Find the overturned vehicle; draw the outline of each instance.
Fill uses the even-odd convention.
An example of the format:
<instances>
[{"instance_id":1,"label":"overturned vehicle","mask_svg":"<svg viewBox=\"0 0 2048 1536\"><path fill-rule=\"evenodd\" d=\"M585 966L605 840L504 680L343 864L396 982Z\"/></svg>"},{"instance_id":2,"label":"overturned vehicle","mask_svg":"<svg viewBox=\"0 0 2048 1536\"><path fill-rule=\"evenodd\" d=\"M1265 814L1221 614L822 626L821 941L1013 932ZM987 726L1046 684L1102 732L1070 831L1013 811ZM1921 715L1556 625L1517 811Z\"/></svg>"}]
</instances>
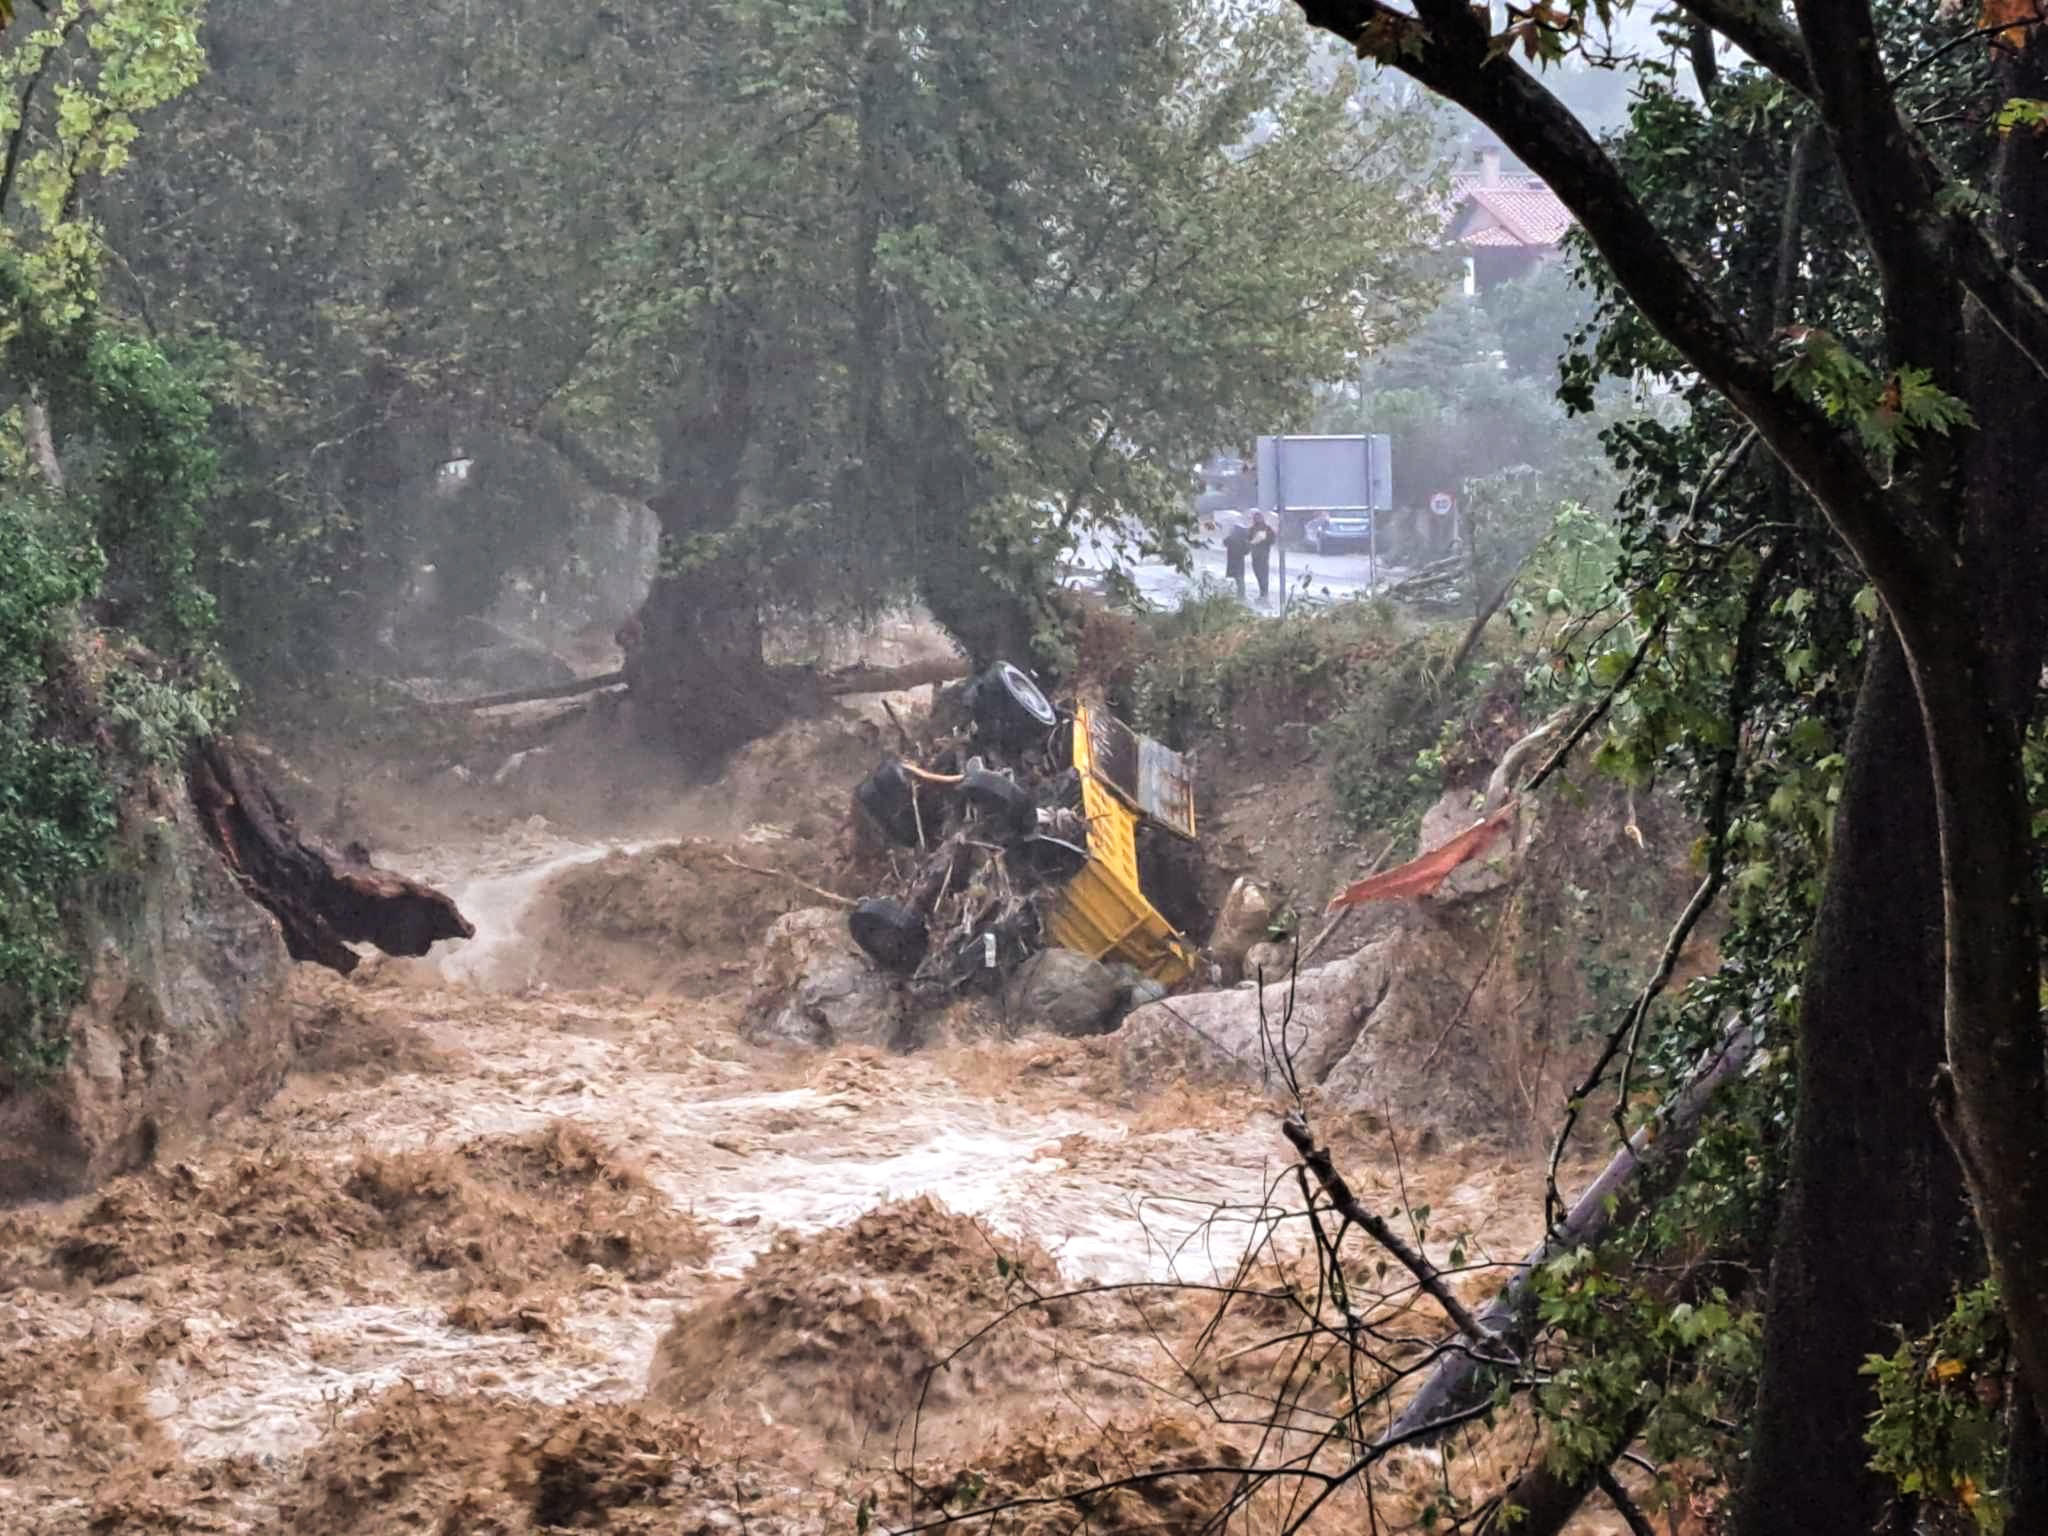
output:
<instances>
[{"instance_id":1,"label":"overturned vehicle","mask_svg":"<svg viewBox=\"0 0 2048 1536\"><path fill-rule=\"evenodd\" d=\"M952 705L953 728L904 756L888 758L856 789L854 799L867 832L889 849L889 891L859 902L847 920L854 941L882 968L907 979L915 1001L934 1006L962 993L1000 993L1009 978L1044 952L1064 952L1101 965L1120 982L1123 1006L1155 998L1194 975L1198 950L1167 912L1192 925L1199 865L1193 777L1187 760L1093 704L1058 711L1028 674L1002 662L969 683Z\"/></svg>"}]
</instances>

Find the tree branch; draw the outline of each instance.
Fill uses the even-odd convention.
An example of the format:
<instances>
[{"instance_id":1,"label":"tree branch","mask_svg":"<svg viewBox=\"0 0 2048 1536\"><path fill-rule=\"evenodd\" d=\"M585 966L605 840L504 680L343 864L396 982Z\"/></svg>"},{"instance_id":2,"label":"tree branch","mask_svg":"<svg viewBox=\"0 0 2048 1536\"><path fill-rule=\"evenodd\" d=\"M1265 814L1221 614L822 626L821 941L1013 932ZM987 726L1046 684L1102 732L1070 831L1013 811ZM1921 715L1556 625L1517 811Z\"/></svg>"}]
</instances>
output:
<instances>
[{"instance_id":1,"label":"tree branch","mask_svg":"<svg viewBox=\"0 0 2048 1536\"><path fill-rule=\"evenodd\" d=\"M1876 22L1866 0L1793 0L1806 43L1815 100L1830 138L1838 167L1877 265L1890 335L1896 348L1903 328L1945 332L1952 346L1960 331L1960 314L1943 315L1959 301L1953 274L1937 250L1935 199L1940 174L1916 153L1879 56ZM1933 364L1931 359L1893 355L1892 362ZM1911 319L1897 312L1911 306Z\"/></svg>"},{"instance_id":2,"label":"tree branch","mask_svg":"<svg viewBox=\"0 0 2048 1536\"><path fill-rule=\"evenodd\" d=\"M83 24L90 13L82 11L62 25L57 38L48 48L25 85L18 107L18 120L8 139L5 155L4 168L0 168L0 214L4 214L18 173L29 132L33 102L52 64L58 57L73 31Z\"/></svg>"},{"instance_id":3,"label":"tree branch","mask_svg":"<svg viewBox=\"0 0 2048 1536\"><path fill-rule=\"evenodd\" d=\"M1643 1511L1620 1483L1611 1468L1602 1468L1595 1475L1596 1485L1628 1527L1632 1536L1656 1536L1654 1529Z\"/></svg>"},{"instance_id":4,"label":"tree branch","mask_svg":"<svg viewBox=\"0 0 2048 1536\"><path fill-rule=\"evenodd\" d=\"M1940 605L1961 592L1948 541L1934 524L1888 492L1856 445L1817 405L1778 387L1772 356L1745 336L1652 222L1614 163L1575 116L1527 70L1491 53L1486 29L1473 12L1427 25L1376 0L1298 0L1307 18L1463 107L1496 133L1564 201L1645 318L1748 419L1793 475L1813 493L1843 540L1894 613Z\"/></svg>"},{"instance_id":5,"label":"tree branch","mask_svg":"<svg viewBox=\"0 0 2048 1536\"><path fill-rule=\"evenodd\" d=\"M65 477L55 444L48 411L38 388L31 384L23 411L24 431L34 464L48 489L61 494L66 488Z\"/></svg>"},{"instance_id":6,"label":"tree branch","mask_svg":"<svg viewBox=\"0 0 2048 1536\"><path fill-rule=\"evenodd\" d=\"M594 487L607 494L642 503L650 501L660 490L659 482L618 470L606 462L568 428L556 420L542 419L535 427L536 435L551 447Z\"/></svg>"},{"instance_id":7,"label":"tree branch","mask_svg":"<svg viewBox=\"0 0 2048 1536\"><path fill-rule=\"evenodd\" d=\"M1898 143L1880 156L1844 165L1845 174L1854 169L1882 190L1923 186L1930 196L1916 220L1918 237L1939 248L1942 258L1995 325L2043 373L2048 375L2048 298L1983 223L1960 207L1946 214L1940 213L1938 192L1954 182L1915 129L1898 116L1887 81L1881 93L1898 131ZM1819 104L1823 88L1809 62L1807 40L1772 7L1750 0L1677 0L1682 9L1723 35L1799 94ZM1865 79L1883 79L1874 48L1862 68ZM1835 9L1825 3L1816 8L1816 17ZM1843 61L1834 68L1855 69L1854 61ZM1829 49L1830 58L1843 52L1837 44Z\"/></svg>"},{"instance_id":8,"label":"tree branch","mask_svg":"<svg viewBox=\"0 0 2048 1536\"><path fill-rule=\"evenodd\" d=\"M1597 1241L1618 1220L1625 1219L1645 1198L1638 1175L1668 1165L1689 1147L1717 1090L1745 1069L1757 1050L1754 1036L1746 1025L1736 1025L1707 1057L1658 1120L1638 1130L1576 1199L1569 1212L1517 1266L1510 1280L1478 1316L1481 1324L1505 1337L1511 1346L1524 1342L1525 1325L1521 1323L1535 1276L1552 1258ZM1474 1400L1483 1361L1467 1350L1442 1361L1396 1419L1392 1432L1398 1435L1447 1418Z\"/></svg>"},{"instance_id":9,"label":"tree branch","mask_svg":"<svg viewBox=\"0 0 2048 1536\"><path fill-rule=\"evenodd\" d=\"M1484 1328L1449 1288L1442 1275L1421 1251L1410 1246L1385 1220L1368 1210L1354 1195L1325 1147L1317 1146L1305 1118L1296 1110L1285 1116L1281 1128L1346 1222L1358 1225L1408 1269L1428 1296L1435 1300L1462 1335L1489 1357L1499 1352L1498 1336ZM1502 1355L1498 1363L1514 1364L1512 1356Z\"/></svg>"},{"instance_id":10,"label":"tree branch","mask_svg":"<svg viewBox=\"0 0 2048 1536\"><path fill-rule=\"evenodd\" d=\"M1715 54L1715 43L1713 30L1701 22L1696 21L1688 28L1687 37L1690 60L1703 100L1710 108L1719 82L1720 69Z\"/></svg>"},{"instance_id":11,"label":"tree branch","mask_svg":"<svg viewBox=\"0 0 2048 1536\"><path fill-rule=\"evenodd\" d=\"M1677 0L1679 8L1728 40L1802 96L1812 97L1813 87L1804 40L1793 26L1785 22L1777 7L1752 0Z\"/></svg>"}]
</instances>

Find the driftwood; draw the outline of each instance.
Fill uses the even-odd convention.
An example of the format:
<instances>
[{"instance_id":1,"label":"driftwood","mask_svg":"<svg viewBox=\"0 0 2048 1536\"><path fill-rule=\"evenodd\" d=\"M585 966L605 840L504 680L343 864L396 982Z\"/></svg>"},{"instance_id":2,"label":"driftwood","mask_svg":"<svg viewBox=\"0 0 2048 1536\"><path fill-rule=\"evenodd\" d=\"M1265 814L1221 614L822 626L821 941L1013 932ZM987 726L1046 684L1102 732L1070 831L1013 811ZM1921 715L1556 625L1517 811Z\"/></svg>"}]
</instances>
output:
<instances>
[{"instance_id":1,"label":"driftwood","mask_svg":"<svg viewBox=\"0 0 2048 1536\"><path fill-rule=\"evenodd\" d=\"M546 700L572 698L623 684L626 680L626 671L620 669L600 675L576 679L567 682L515 690L474 698L439 702L427 707L437 711L472 711Z\"/></svg>"},{"instance_id":2,"label":"driftwood","mask_svg":"<svg viewBox=\"0 0 2048 1536\"><path fill-rule=\"evenodd\" d=\"M958 680L969 675L968 663L961 658L944 658L889 668L856 667L829 674L821 680L824 693L833 697L903 691L925 685L935 685Z\"/></svg>"},{"instance_id":3,"label":"driftwood","mask_svg":"<svg viewBox=\"0 0 2048 1536\"><path fill-rule=\"evenodd\" d=\"M1617 1219L1635 1207L1629 1187L1644 1167L1664 1163L1692 1142L1709 1102L1723 1083L1743 1070L1755 1053L1755 1039L1746 1024L1732 1028L1660 1120L1638 1131L1577 1200L1561 1224L1518 1265L1514 1278L1475 1319L1486 1336L1501 1338L1516 1354L1526 1350L1526 1310L1533 1278L1541 1266L1564 1253L1597 1241ZM1463 1350L1447 1356L1403 1410L1388 1433L1387 1439L1405 1444L1483 1398L1488 1388L1481 1360Z\"/></svg>"},{"instance_id":4,"label":"driftwood","mask_svg":"<svg viewBox=\"0 0 2048 1536\"><path fill-rule=\"evenodd\" d=\"M473 937L475 930L447 895L415 880L372 866L366 856L338 853L304 836L267 783L231 744L214 738L195 748L186 773L193 803L217 848L246 892L279 920L290 956L348 974L360 963L351 942L367 942L390 955L423 956L436 940Z\"/></svg>"},{"instance_id":5,"label":"driftwood","mask_svg":"<svg viewBox=\"0 0 2048 1536\"><path fill-rule=\"evenodd\" d=\"M825 675L817 680L821 691L827 697L892 692L958 680L969 675L967 663L956 657L889 668L856 667ZM443 701L427 707L442 712L476 711L547 700L573 698L626 684L628 680L625 668L557 684L538 686L460 700Z\"/></svg>"},{"instance_id":6,"label":"driftwood","mask_svg":"<svg viewBox=\"0 0 2048 1536\"><path fill-rule=\"evenodd\" d=\"M813 884L783 870L742 862L728 854L723 857L723 862L736 869L758 876L785 881L808 893L842 907L851 908L856 906L857 902L841 894Z\"/></svg>"},{"instance_id":7,"label":"driftwood","mask_svg":"<svg viewBox=\"0 0 2048 1536\"><path fill-rule=\"evenodd\" d=\"M1469 562L1464 554L1458 553L1438 560L1418 568L1402 579L1386 588L1383 595L1397 598L1416 596L1433 589L1466 580L1469 575Z\"/></svg>"}]
</instances>

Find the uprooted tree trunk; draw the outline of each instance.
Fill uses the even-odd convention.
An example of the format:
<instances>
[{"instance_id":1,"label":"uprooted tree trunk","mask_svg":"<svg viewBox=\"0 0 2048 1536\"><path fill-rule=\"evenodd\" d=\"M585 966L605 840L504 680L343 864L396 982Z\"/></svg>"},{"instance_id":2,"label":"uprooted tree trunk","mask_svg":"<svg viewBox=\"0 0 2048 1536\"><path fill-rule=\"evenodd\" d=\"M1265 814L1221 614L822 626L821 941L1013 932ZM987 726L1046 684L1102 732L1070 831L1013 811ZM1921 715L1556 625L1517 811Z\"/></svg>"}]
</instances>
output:
<instances>
[{"instance_id":1,"label":"uprooted tree trunk","mask_svg":"<svg viewBox=\"0 0 2048 1536\"><path fill-rule=\"evenodd\" d=\"M195 748L186 771L193 802L208 833L244 891L279 920L290 957L349 974L361 960L348 944L365 941L394 956L424 956L436 940L473 937L475 930L447 895L412 879L372 866L366 858L341 854L305 837L261 776L231 744L214 737Z\"/></svg>"},{"instance_id":2,"label":"uprooted tree trunk","mask_svg":"<svg viewBox=\"0 0 2048 1536\"><path fill-rule=\"evenodd\" d=\"M1640 1130L1585 1190L1556 1229L1519 1263L1513 1278L1477 1316L1478 1329L1518 1357L1529 1344L1534 1278L1545 1262L1596 1241L1655 1197L1646 1174L1675 1170L1700 1129L1706 1109L1720 1087L1743 1070L1755 1054L1755 1040L1747 1025L1732 1030L1656 1125ZM1384 1438L1404 1445L1431 1437L1431 1425L1452 1423L1493 1389L1486 1364L1470 1351L1449 1355L1415 1393Z\"/></svg>"}]
</instances>

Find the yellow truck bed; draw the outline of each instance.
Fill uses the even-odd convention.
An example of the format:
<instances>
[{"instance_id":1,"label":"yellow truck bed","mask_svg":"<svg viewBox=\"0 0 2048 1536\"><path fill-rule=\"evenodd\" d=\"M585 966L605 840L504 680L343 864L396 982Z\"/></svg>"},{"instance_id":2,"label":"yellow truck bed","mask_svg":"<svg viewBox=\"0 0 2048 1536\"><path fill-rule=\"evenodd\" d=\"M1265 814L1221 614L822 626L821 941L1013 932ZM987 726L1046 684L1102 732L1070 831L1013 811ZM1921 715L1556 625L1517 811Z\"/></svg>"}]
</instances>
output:
<instances>
[{"instance_id":1,"label":"yellow truck bed","mask_svg":"<svg viewBox=\"0 0 2048 1536\"><path fill-rule=\"evenodd\" d=\"M1089 825L1089 859L1080 872L1069 881L1049 917L1050 934L1058 944L1099 959L1123 959L1148 977L1170 987L1194 972L1197 951L1149 902L1140 888L1136 850L1137 812L1114 790L1098 759L1097 742L1102 733L1085 705L1077 710L1074 726L1074 765L1080 777L1083 813ZM1191 794L1183 826L1174 829L1193 835ZM1100 725L1129 732L1109 716Z\"/></svg>"}]
</instances>

